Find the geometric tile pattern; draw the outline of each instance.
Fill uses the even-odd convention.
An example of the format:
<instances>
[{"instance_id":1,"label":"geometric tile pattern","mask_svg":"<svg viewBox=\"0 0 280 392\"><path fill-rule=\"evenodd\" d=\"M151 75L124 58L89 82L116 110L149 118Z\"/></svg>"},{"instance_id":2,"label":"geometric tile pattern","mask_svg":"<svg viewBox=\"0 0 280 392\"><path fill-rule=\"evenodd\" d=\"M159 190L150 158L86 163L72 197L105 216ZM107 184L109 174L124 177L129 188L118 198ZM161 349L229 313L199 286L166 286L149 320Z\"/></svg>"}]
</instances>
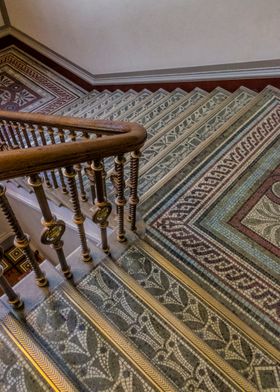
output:
<instances>
[{"instance_id":1,"label":"geometric tile pattern","mask_svg":"<svg viewBox=\"0 0 280 392\"><path fill-rule=\"evenodd\" d=\"M184 137L178 140L178 145L164 154L159 161L155 163L151 162L151 167L147 167L145 172L140 175L138 193L141 196L153 186L160 182L161 179L173 169L196 148L200 144L208 138L227 121L251 100L254 96L245 90L240 92L235 98L209 120L198 129L195 128L191 133L186 132Z\"/></svg>"},{"instance_id":2,"label":"geometric tile pattern","mask_svg":"<svg viewBox=\"0 0 280 392\"><path fill-rule=\"evenodd\" d=\"M200 154L205 156L201 160L208 159L207 163L197 167L196 173L185 177L169 195L165 197L147 213L148 219L148 237L152 244L168 254L185 273L191 272L199 282L209 288L232 307L234 305L243 313L243 317L264 334L268 333L274 344L278 345L280 313L279 287L277 285L277 276L272 266L276 266L277 262L272 255L257 253L256 245L251 247L248 241L239 239L237 231L233 232L228 222L235 211L230 211L234 204L236 209L240 208L240 200L249 196L259 184L259 178L265 178L279 163L280 107L277 97L268 100L242 127L233 124L227 131L227 138L224 133L217 142L212 144L211 155L207 148ZM245 246L251 257L244 257ZM220 235L226 236L221 241Z\"/></svg>"},{"instance_id":3,"label":"geometric tile pattern","mask_svg":"<svg viewBox=\"0 0 280 392\"><path fill-rule=\"evenodd\" d=\"M84 95L84 91L79 87L70 82L66 81L41 63L35 60L15 47L11 47L0 51L0 108L15 111L35 111L47 114L50 114L70 103L74 101L79 97Z\"/></svg>"},{"instance_id":4,"label":"geometric tile pattern","mask_svg":"<svg viewBox=\"0 0 280 392\"><path fill-rule=\"evenodd\" d=\"M133 245L129 250L124 253L118 261L118 264L144 288L172 313L194 332L226 361L262 392L268 384L267 369L271 372L275 373L275 380L274 385L280 388L280 383L276 383L280 366L277 362L264 351L259 348L254 340L250 339L228 320L220 314L204 300L193 292L190 288L182 284L164 269L142 250ZM259 369L263 369L262 373Z\"/></svg>"},{"instance_id":5,"label":"geometric tile pattern","mask_svg":"<svg viewBox=\"0 0 280 392\"><path fill-rule=\"evenodd\" d=\"M226 378L220 374L217 369L197 352L195 348L188 343L171 328L154 312L119 281L117 277L104 267L102 266L92 271L78 286L79 291L104 315L121 331L123 335L131 341L172 384L181 391L188 390L211 391L227 391L236 390Z\"/></svg>"}]
</instances>

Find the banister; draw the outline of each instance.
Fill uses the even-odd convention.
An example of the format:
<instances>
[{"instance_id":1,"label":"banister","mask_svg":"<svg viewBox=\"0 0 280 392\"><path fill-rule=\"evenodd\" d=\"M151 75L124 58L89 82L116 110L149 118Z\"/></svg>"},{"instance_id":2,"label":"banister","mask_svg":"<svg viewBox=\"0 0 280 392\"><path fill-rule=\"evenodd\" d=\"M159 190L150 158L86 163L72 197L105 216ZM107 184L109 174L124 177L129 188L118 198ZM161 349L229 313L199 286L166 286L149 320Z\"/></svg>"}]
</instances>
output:
<instances>
[{"instance_id":1,"label":"banister","mask_svg":"<svg viewBox=\"0 0 280 392\"><path fill-rule=\"evenodd\" d=\"M113 133L126 133L130 132L131 128L131 123L124 122L120 121L102 120L98 120L86 119L71 117L67 117L51 115L47 115L35 113L28 113L5 111L0 111L0 118L1 120L25 123L30 125L34 124L42 126L46 126L54 128L62 128L67 130L86 131L92 131L97 134L106 135L110 135Z\"/></svg>"},{"instance_id":2,"label":"banister","mask_svg":"<svg viewBox=\"0 0 280 392\"><path fill-rule=\"evenodd\" d=\"M1 152L0 157L0 180L4 180L22 176L26 176L38 173L47 170L70 166L79 163L93 160L137 150L142 147L146 139L146 130L141 126L135 123L122 122L103 120L94 120L76 119L68 117L49 116L38 114L6 112L2 111L0 114L0 119L8 121L20 121L24 123L34 124L43 126L58 127L65 129L70 129L91 131L107 136L98 138L59 144L5 151Z\"/></svg>"}]
</instances>

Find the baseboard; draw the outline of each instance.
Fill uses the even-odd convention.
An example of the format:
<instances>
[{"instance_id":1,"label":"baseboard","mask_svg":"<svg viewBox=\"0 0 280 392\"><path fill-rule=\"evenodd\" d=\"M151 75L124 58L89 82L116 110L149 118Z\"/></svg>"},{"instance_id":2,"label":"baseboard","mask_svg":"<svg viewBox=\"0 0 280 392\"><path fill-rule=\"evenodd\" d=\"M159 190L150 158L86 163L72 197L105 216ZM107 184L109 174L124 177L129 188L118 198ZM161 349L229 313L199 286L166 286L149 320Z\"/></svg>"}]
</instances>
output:
<instances>
[{"instance_id":1,"label":"baseboard","mask_svg":"<svg viewBox=\"0 0 280 392\"><path fill-rule=\"evenodd\" d=\"M119 88L125 91L132 88L138 91L144 88L147 88L153 91L160 87L170 90L180 87L188 91L196 87L204 88L207 91L211 91L218 86L234 91L242 85L257 91L262 90L266 85L271 84L279 88L280 86L280 60L272 60L244 63L204 66L163 70L109 74L92 75L87 71L20 31L12 27L7 27L0 30L0 47L15 45L33 56L56 71L82 87L89 92L94 88L101 90L106 88L111 90Z\"/></svg>"}]
</instances>

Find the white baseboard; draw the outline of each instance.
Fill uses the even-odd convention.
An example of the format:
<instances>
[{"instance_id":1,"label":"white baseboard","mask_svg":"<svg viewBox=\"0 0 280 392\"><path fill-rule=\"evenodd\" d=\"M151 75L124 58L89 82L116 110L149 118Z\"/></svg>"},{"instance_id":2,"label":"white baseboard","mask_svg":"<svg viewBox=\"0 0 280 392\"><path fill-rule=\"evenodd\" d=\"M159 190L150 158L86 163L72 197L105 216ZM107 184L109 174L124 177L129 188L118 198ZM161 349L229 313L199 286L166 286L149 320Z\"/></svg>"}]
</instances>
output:
<instances>
[{"instance_id":1,"label":"white baseboard","mask_svg":"<svg viewBox=\"0 0 280 392\"><path fill-rule=\"evenodd\" d=\"M10 34L60 65L93 85L136 84L164 83L169 82L188 82L201 81L242 79L265 78L276 78L280 77L280 60L269 60L254 62L194 67L165 70L154 70L150 71L108 74L98 74L94 75L85 70L27 35L12 27L7 27L0 30L0 37Z\"/></svg>"}]
</instances>

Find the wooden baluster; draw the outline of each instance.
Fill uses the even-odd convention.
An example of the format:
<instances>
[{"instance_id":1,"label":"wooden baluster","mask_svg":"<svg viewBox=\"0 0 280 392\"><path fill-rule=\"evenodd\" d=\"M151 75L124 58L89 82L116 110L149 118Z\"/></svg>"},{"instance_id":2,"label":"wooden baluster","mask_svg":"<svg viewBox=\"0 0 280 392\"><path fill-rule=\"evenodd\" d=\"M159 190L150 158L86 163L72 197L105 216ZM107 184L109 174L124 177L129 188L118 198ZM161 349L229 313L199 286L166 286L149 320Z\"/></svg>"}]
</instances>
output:
<instances>
[{"instance_id":1,"label":"wooden baluster","mask_svg":"<svg viewBox=\"0 0 280 392\"><path fill-rule=\"evenodd\" d=\"M101 160L97 159L93 161L92 168L94 172L95 176L96 196L95 203L97 210L93 216L93 220L97 225L98 223L100 228L101 234L101 238L103 251L109 255L110 251L108 244L107 234L108 218L111 212L112 207L110 203L106 199L104 194L103 179L102 177L103 167Z\"/></svg>"},{"instance_id":2,"label":"wooden baluster","mask_svg":"<svg viewBox=\"0 0 280 392\"><path fill-rule=\"evenodd\" d=\"M64 178L61 167L60 169L59 167L58 172L61 184L62 191L64 194L68 194L68 192L64 179ZM48 131L50 138L52 144L56 144L55 138L54 135L54 130L53 128L49 128Z\"/></svg>"},{"instance_id":3,"label":"wooden baluster","mask_svg":"<svg viewBox=\"0 0 280 392\"><path fill-rule=\"evenodd\" d=\"M130 189L129 206L129 220L131 223L131 229L132 231L136 231L136 212L137 204L139 203L139 199L137 194L138 182L139 163L139 159L141 155L140 151L135 151L131 153L130 170L130 176L129 185Z\"/></svg>"},{"instance_id":4,"label":"wooden baluster","mask_svg":"<svg viewBox=\"0 0 280 392\"><path fill-rule=\"evenodd\" d=\"M6 279L4 275L4 271L2 266L0 264L0 286L7 297L10 304L16 309L21 309L25 306L24 305L18 294L14 291L10 284ZM4 253L2 248L0 248L0 260L3 259Z\"/></svg>"},{"instance_id":5,"label":"wooden baluster","mask_svg":"<svg viewBox=\"0 0 280 392\"><path fill-rule=\"evenodd\" d=\"M0 139L1 143L4 143L2 144L6 143L6 142L3 132L2 127L3 125L1 121L0 124Z\"/></svg>"},{"instance_id":6,"label":"wooden baluster","mask_svg":"<svg viewBox=\"0 0 280 392\"><path fill-rule=\"evenodd\" d=\"M2 125L1 123L1 130L5 140L5 142L9 148L9 149L13 149L13 146L8 134L5 126L4 121Z\"/></svg>"},{"instance_id":7,"label":"wooden baluster","mask_svg":"<svg viewBox=\"0 0 280 392\"><path fill-rule=\"evenodd\" d=\"M9 139L12 140L12 144L14 149L20 148L19 147L19 145L14 132L13 128L4 120L3 123L7 133L9 135Z\"/></svg>"},{"instance_id":8,"label":"wooden baluster","mask_svg":"<svg viewBox=\"0 0 280 392\"><path fill-rule=\"evenodd\" d=\"M0 207L6 218L14 234L15 234L14 245L22 251L34 271L36 279L38 286L42 287L48 285L48 282L43 271L41 269L34 256L33 252L29 246L30 240L28 236L24 233L12 209L6 196L6 190L4 186L0 183Z\"/></svg>"},{"instance_id":9,"label":"wooden baluster","mask_svg":"<svg viewBox=\"0 0 280 392\"><path fill-rule=\"evenodd\" d=\"M29 185L33 188L35 194L43 216L42 224L45 228L42 234L41 239L41 243L52 246L56 252L62 271L67 279L71 279L72 275L70 268L67 263L63 249L64 242L60 239L64 233L65 229L65 223L61 220L57 220L55 216L52 215L44 190L41 177L38 174L30 176L28 181Z\"/></svg>"},{"instance_id":10,"label":"wooden baluster","mask_svg":"<svg viewBox=\"0 0 280 392\"><path fill-rule=\"evenodd\" d=\"M10 121L10 126L14 128L13 129L15 133L16 134L19 141L19 144L22 149L26 147L25 146L22 136L22 135L19 129L17 124L14 124L14 123Z\"/></svg>"},{"instance_id":11,"label":"wooden baluster","mask_svg":"<svg viewBox=\"0 0 280 392\"><path fill-rule=\"evenodd\" d=\"M19 131L24 137L26 144L28 148L32 147L31 144L30 140L29 135L28 135L24 125L20 124L22 123L17 122L17 126Z\"/></svg>"},{"instance_id":12,"label":"wooden baluster","mask_svg":"<svg viewBox=\"0 0 280 392\"><path fill-rule=\"evenodd\" d=\"M106 172L104 159L102 159L101 162L103 168L102 173L103 190L105 198L107 199L107 191L106 184L107 172ZM97 137L95 138L100 138L103 136L99 134L95 136Z\"/></svg>"},{"instance_id":13,"label":"wooden baluster","mask_svg":"<svg viewBox=\"0 0 280 392\"><path fill-rule=\"evenodd\" d=\"M39 127L36 129L38 129L42 143L43 145L47 145L47 143L45 135L45 128L43 127ZM54 170L51 170L51 176L53 183L54 187L57 188L58 188L58 186ZM45 175L45 178L47 187L51 188L52 186L52 185L49 180L48 176L47 175L47 179Z\"/></svg>"},{"instance_id":14,"label":"wooden baluster","mask_svg":"<svg viewBox=\"0 0 280 392\"><path fill-rule=\"evenodd\" d=\"M126 160L123 154L116 156L115 159L115 179L116 193L116 197L115 202L117 207L118 223L118 233L117 238L119 242L125 242L126 240L124 226L124 207L126 203L126 200L124 196L125 181L124 180L124 165L126 161Z\"/></svg>"},{"instance_id":15,"label":"wooden baluster","mask_svg":"<svg viewBox=\"0 0 280 392\"><path fill-rule=\"evenodd\" d=\"M74 165L74 168L77 173L78 177L78 181L80 190L81 197L80 197L82 201L86 201L88 200L87 195L85 191L83 180L82 171L82 165L80 164L76 164L78 165ZM72 142L75 142L76 140L76 132L72 130L70 130L70 137ZM85 133L82 134L85 135Z\"/></svg>"},{"instance_id":16,"label":"wooden baluster","mask_svg":"<svg viewBox=\"0 0 280 392\"><path fill-rule=\"evenodd\" d=\"M93 260L90 254L90 250L88 247L85 233L84 224L85 218L81 211L81 209L78 194L75 177L76 176L76 172L72 166L64 168L64 176L66 177L70 194L71 201L73 208L74 215L73 216L73 221L77 226L81 244L82 254L82 260L85 262L89 262Z\"/></svg>"}]
</instances>

